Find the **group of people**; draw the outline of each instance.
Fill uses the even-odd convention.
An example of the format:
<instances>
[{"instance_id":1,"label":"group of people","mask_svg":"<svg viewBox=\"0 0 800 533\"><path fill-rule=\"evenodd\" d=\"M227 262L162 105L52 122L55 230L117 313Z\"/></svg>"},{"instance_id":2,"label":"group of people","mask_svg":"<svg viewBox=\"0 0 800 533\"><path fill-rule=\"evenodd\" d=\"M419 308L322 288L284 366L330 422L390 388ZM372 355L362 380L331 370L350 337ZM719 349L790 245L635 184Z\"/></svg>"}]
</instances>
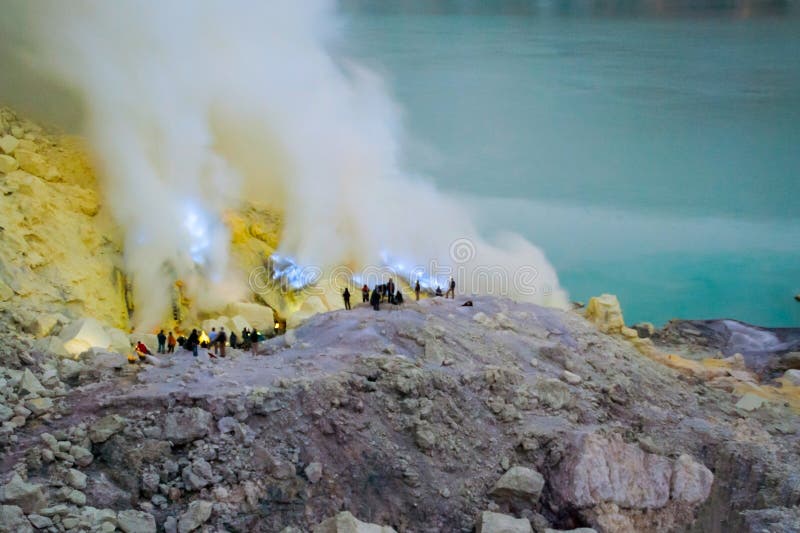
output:
<instances>
[{"instance_id":1,"label":"group of people","mask_svg":"<svg viewBox=\"0 0 800 533\"><path fill-rule=\"evenodd\" d=\"M258 344L265 338L256 329L242 328L241 339L232 331L229 337L223 326L218 331L213 327L206 340L197 329L193 329L187 338L182 335L176 337L172 331L167 334L161 329L157 335L157 354L170 354L175 352L175 347L180 346L184 349L191 352L194 357L198 356L199 348L213 348L213 354L210 350L208 353L211 358L226 357L226 346L245 350L249 349L254 356L258 351ZM132 345L133 349L128 358L131 363L146 360L152 353L143 341L139 340Z\"/></svg>"},{"instance_id":2,"label":"group of people","mask_svg":"<svg viewBox=\"0 0 800 533\"><path fill-rule=\"evenodd\" d=\"M377 284L371 292L367 284L364 284L361 289L362 295L362 303L368 303L372 306L374 310L378 311L381 303L385 300L394 305L402 305L404 300L402 292L397 289L393 280L389 278L388 282L384 284ZM448 286L448 290L443 294L441 288L437 285L435 296L455 299L456 281L451 276ZM346 311L351 309L351 295L349 288L345 288L342 294ZM419 301L420 297L421 287L418 279L414 286L415 300Z\"/></svg>"}]
</instances>

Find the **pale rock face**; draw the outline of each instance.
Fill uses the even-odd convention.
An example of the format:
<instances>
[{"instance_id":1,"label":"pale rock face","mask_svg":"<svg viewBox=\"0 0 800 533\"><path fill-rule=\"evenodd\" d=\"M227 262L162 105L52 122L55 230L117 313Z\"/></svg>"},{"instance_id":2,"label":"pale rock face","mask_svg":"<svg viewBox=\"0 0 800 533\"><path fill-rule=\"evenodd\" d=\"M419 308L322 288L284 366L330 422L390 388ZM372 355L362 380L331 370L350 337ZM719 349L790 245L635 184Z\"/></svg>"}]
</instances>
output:
<instances>
[{"instance_id":1,"label":"pale rock face","mask_svg":"<svg viewBox=\"0 0 800 533\"><path fill-rule=\"evenodd\" d=\"M663 456L645 452L638 445L625 443L619 435L603 436L593 433L575 435L568 447L568 451L555 472L549 478L553 490L560 499L579 508L587 508L606 503L612 503L627 509L658 509L664 507L670 499L689 504L699 504L708 497L713 479L713 473L686 454L674 462Z\"/></svg>"},{"instance_id":2,"label":"pale rock face","mask_svg":"<svg viewBox=\"0 0 800 533\"><path fill-rule=\"evenodd\" d=\"M746 411L753 411L760 408L765 402L765 399L755 394L751 393L747 393L742 396L735 406L739 409Z\"/></svg>"},{"instance_id":3,"label":"pale rock face","mask_svg":"<svg viewBox=\"0 0 800 533\"><path fill-rule=\"evenodd\" d=\"M101 348L105 349L111 344L111 340L101 323L97 320L93 318L84 318L74 322L63 329L59 337L64 343L64 347L69 354L77 356L93 347Z\"/></svg>"},{"instance_id":4,"label":"pale rock face","mask_svg":"<svg viewBox=\"0 0 800 533\"><path fill-rule=\"evenodd\" d=\"M791 384L795 386L800 386L800 370L796 369L790 369L783 374L783 378Z\"/></svg>"},{"instance_id":5,"label":"pale rock face","mask_svg":"<svg viewBox=\"0 0 800 533\"><path fill-rule=\"evenodd\" d=\"M18 162L13 156L2 154L4 155L0 155L0 173L8 174L16 170L19 166Z\"/></svg>"},{"instance_id":6,"label":"pale rock face","mask_svg":"<svg viewBox=\"0 0 800 533\"><path fill-rule=\"evenodd\" d=\"M121 330L116 328L106 328L106 332L110 339L109 350L119 353L127 353L131 348L131 342L128 334Z\"/></svg>"},{"instance_id":7,"label":"pale rock face","mask_svg":"<svg viewBox=\"0 0 800 533\"><path fill-rule=\"evenodd\" d=\"M608 294L604 294L598 297L592 297L589 301L584 315L586 319L592 322L597 326L599 330L605 333L621 333L625 325L623 316L619 301L615 295Z\"/></svg>"},{"instance_id":8,"label":"pale rock face","mask_svg":"<svg viewBox=\"0 0 800 533\"><path fill-rule=\"evenodd\" d=\"M198 528L210 518L212 512L213 506L212 502L201 500L195 500L189 504L187 509L180 517L178 523L178 533L188 533Z\"/></svg>"},{"instance_id":9,"label":"pale rock face","mask_svg":"<svg viewBox=\"0 0 800 533\"><path fill-rule=\"evenodd\" d=\"M544 478L537 471L521 466L514 466L507 471L497 482L491 492L492 496L507 497L515 497L527 499L534 501L538 500L545 483Z\"/></svg>"},{"instance_id":10,"label":"pale rock face","mask_svg":"<svg viewBox=\"0 0 800 533\"><path fill-rule=\"evenodd\" d=\"M253 327L261 331L270 330L274 329L274 314L272 308L262 305L253 303L237 302L227 306L227 314L235 316L239 316L243 318ZM242 329L237 329L238 333Z\"/></svg>"},{"instance_id":11,"label":"pale rock face","mask_svg":"<svg viewBox=\"0 0 800 533\"><path fill-rule=\"evenodd\" d=\"M43 178L48 181L56 181L61 177L59 172L54 166L50 165L46 159L41 155L25 149L17 148L14 153L15 157L18 162L21 169L35 176Z\"/></svg>"},{"instance_id":12,"label":"pale rock face","mask_svg":"<svg viewBox=\"0 0 800 533\"><path fill-rule=\"evenodd\" d=\"M34 345L37 349L43 352L50 353L64 357L69 357L71 354L66 349L62 340L57 337L45 337L36 341Z\"/></svg>"},{"instance_id":13,"label":"pale rock face","mask_svg":"<svg viewBox=\"0 0 800 533\"><path fill-rule=\"evenodd\" d=\"M234 332L238 335L246 328L250 331L252 327L248 320L240 315L236 315L231 318L232 327Z\"/></svg>"},{"instance_id":14,"label":"pale rock face","mask_svg":"<svg viewBox=\"0 0 800 533\"><path fill-rule=\"evenodd\" d=\"M697 462L691 457L683 453L675 462L672 480L672 499L685 502L691 504L701 503L707 499L710 493L714 477L711 471L702 464Z\"/></svg>"},{"instance_id":15,"label":"pale rock face","mask_svg":"<svg viewBox=\"0 0 800 533\"><path fill-rule=\"evenodd\" d=\"M532 528L529 520L522 518L519 519L512 516L494 512L485 511L480 515L476 529L476 533L532 533Z\"/></svg>"},{"instance_id":16,"label":"pale rock face","mask_svg":"<svg viewBox=\"0 0 800 533\"><path fill-rule=\"evenodd\" d=\"M130 341L128 344L130 348L131 343L135 343L140 341L144 343L147 348L154 354L157 352L158 342L156 334L146 333L134 333L129 336Z\"/></svg>"},{"instance_id":17,"label":"pale rock face","mask_svg":"<svg viewBox=\"0 0 800 533\"><path fill-rule=\"evenodd\" d=\"M326 520L315 526L312 530L313 533L397 533L393 528L386 526L382 526L363 522L357 519L348 511L344 511Z\"/></svg>"},{"instance_id":18,"label":"pale rock face","mask_svg":"<svg viewBox=\"0 0 800 533\"><path fill-rule=\"evenodd\" d=\"M23 373L19 386L19 391L24 394L42 396L40 395L45 395L46 391L45 389L36 377L30 370L26 368Z\"/></svg>"}]
</instances>

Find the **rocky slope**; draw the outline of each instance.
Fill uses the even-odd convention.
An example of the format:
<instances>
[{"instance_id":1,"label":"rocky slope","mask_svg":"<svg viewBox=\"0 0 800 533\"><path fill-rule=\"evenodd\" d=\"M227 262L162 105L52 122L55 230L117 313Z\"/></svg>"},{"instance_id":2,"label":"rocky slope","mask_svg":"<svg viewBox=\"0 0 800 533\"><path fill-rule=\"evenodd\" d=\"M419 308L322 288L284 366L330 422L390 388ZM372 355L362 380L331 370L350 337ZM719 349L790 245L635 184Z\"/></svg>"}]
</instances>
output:
<instances>
[{"instance_id":1,"label":"rocky slope","mask_svg":"<svg viewBox=\"0 0 800 533\"><path fill-rule=\"evenodd\" d=\"M797 411L781 400L751 402L731 382L757 378L730 359L705 375L692 365L665 364L628 333L618 309L595 302L588 320L579 315L483 296L470 308L439 298L375 312L365 307L316 315L299 328L264 344L258 357L235 350L226 359L193 358L185 350L142 368L94 351L76 361L30 350L28 338L9 330L2 334L13 341L3 355L2 506L0 524L8 530L93 531L382 531L542 531L588 527L601 532L646 531L797 531L800 472Z\"/></svg>"}]
</instances>

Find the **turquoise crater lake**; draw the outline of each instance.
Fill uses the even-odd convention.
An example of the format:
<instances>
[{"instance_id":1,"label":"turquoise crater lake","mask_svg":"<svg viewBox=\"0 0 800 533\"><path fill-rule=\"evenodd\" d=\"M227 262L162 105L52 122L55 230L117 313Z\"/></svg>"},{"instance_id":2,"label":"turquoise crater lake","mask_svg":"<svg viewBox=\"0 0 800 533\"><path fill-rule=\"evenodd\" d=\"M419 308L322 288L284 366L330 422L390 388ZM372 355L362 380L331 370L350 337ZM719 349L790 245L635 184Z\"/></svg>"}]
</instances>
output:
<instances>
[{"instance_id":1,"label":"turquoise crater lake","mask_svg":"<svg viewBox=\"0 0 800 533\"><path fill-rule=\"evenodd\" d=\"M504 229L516 230L544 249L574 301L607 291L619 295L628 323L644 320L662 323L671 318L733 318L769 327L800 325L800 304L792 298L800 289L800 6L795 2L605 2L437 1L415 2L344 1L346 50L382 73L403 111L408 140L404 157L408 168L433 180L441 188L471 204L481 228L488 235Z\"/></svg>"}]
</instances>

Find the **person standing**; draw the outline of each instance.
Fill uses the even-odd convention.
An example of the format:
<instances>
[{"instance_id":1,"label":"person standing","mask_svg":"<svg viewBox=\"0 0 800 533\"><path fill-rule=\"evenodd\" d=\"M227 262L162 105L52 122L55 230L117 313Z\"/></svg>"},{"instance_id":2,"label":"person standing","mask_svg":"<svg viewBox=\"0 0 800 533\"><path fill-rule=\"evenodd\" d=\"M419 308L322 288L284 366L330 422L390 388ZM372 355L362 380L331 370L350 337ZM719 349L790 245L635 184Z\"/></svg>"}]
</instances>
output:
<instances>
[{"instance_id":1,"label":"person standing","mask_svg":"<svg viewBox=\"0 0 800 533\"><path fill-rule=\"evenodd\" d=\"M258 348L259 338L258 332L255 328L251 331L250 336L251 354L255 356L258 352Z\"/></svg>"},{"instance_id":2,"label":"person standing","mask_svg":"<svg viewBox=\"0 0 800 533\"><path fill-rule=\"evenodd\" d=\"M238 339L236 334L234 330L230 335L229 342L231 348L237 348L237 343Z\"/></svg>"},{"instance_id":3,"label":"person standing","mask_svg":"<svg viewBox=\"0 0 800 533\"><path fill-rule=\"evenodd\" d=\"M449 298L454 299L456 284L455 280L451 276L448 289L445 295L445 298L451 297Z\"/></svg>"},{"instance_id":4,"label":"person standing","mask_svg":"<svg viewBox=\"0 0 800 533\"><path fill-rule=\"evenodd\" d=\"M414 290L415 294L416 301L419 301L420 297L420 293L421 289L419 280L417 280L415 284Z\"/></svg>"},{"instance_id":5,"label":"person standing","mask_svg":"<svg viewBox=\"0 0 800 533\"><path fill-rule=\"evenodd\" d=\"M367 284L364 284L361 290L362 292L362 303L368 303L370 298L370 292Z\"/></svg>"},{"instance_id":6,"label":"person standing","mask_svg":"<svg viewBox=\"0 0 800 533\"><path fill-rule=\"evenodd\" d=\"M376 287L372 292L370 299L370 302L374 310L377 311L379 310L379 306L381 301L381 296L378 291L378 287L376 285Z\"/></svg>"},{"instance_id":7,"label":"person standing","mask_svg":"<svg viewBox=\"0 0 800 533\"><path fill-rule=\"evenodd\" d=\"M348 288L346 287L342 295L343 297L345 308L347 310L351 310L350 299L351 296Z\"/></svg>"},{"instance_id":8,"label":"person standing","mask_svg":"<svg viewBox=\"0 0 800 533\"><path fill-rule=\"evenodd\" d=\"M227 339L227 335L223 327L221 327L216 339L216 344L219 348L219 354L221 357L225 357L225 352ZM215 352L216 354L216 347Z\"/></svg>"},{"instance_id":9,"label":"person standing","mask_svg":"<svg viewBox=\"0 0 800 533\"><path fill-rule=\"evenodd\" d=\"M387 285L387 291L388 301L390 304L394 304L395 290L395 285L392 278L389 278Z\"/></svg>"},{"instance_id":10,"label":"person standing","mask_svg":"<svg viewBox=\"0 0 800 533\"><path fill-rule=\"evenodd\" d=\"M193 329L191 333L184 346L191 350L194 357L197 357L198 355L199 336L197 330Z\"/></svg>"},{"instance_id":11,"label":"person standing","mask_svg":"<svg viewBox=\"0 0 800 533\"><path fill-rule=\"evenodd\" d=\"M166 353L165 345L167 339L163 329L158 333L157 338L158 344L157 353L162 354Z\"/></svg>"},{"instance_id":12,"label":"person standing","mask_svg":"<svg viewBox=\"0 0 800 533\"><path fill-rule=\"evenodd\" d=\"M177 343L177 341L172 331L170 331L167 338L167 353L174 353L175 347Z\"/></svg>"}]
</instances>

